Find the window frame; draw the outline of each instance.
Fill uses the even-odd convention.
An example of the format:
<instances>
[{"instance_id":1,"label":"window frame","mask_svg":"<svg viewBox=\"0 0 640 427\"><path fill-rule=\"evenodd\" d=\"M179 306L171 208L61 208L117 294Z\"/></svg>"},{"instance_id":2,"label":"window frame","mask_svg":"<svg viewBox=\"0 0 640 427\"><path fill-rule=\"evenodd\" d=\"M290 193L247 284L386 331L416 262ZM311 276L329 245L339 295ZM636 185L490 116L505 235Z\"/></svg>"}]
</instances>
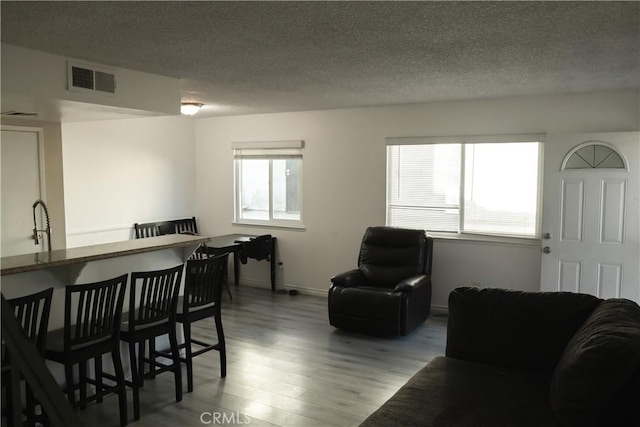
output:
<instances>
[{"instance_id":1,"label":"window frame","mask_svg":"<svg viewBox=\"0 0 640 427\"><path fill-rule=\"evenodd\" d=\"M543 206L544 160L544 150L545 134L506 134L504 135L457 136L433 137L408 137L386 138L387 153L386 184L386 213L385 224L390 225L390 195L391 168L389 164L389 148L393 146L412 145L460 144L459 196L459 214L457 231L432 231L426 230L431 235L438 238L457 240L473 240L500 243L512 243L528 245L537 245L540 240L542 224ZM465 211L465 145L472 144L495 143L526 143L538 143L538 161L536 213L535 231L532 236L470 231L464 229Z\"/></svg>"},{"instance_id":2,"label":"window frame","mask_svg":"<svg viewBox=\"0 0 640 427\"><path fill-rule=\"evenodd\" d=\"M233 154L233 171L234 201L233 224L257 226L275 228L287 228L304 229L303 216L303 155L304 141L300 140L288 141L232 142ZM250 159L261 159L268 160L268 205L269 220L242 218L242 161ZM298 187L300 215L300 219L292 219L274 218L274 204L273 161L280 159L299 159L298 180Z\"/></svg>"}]
</instances>

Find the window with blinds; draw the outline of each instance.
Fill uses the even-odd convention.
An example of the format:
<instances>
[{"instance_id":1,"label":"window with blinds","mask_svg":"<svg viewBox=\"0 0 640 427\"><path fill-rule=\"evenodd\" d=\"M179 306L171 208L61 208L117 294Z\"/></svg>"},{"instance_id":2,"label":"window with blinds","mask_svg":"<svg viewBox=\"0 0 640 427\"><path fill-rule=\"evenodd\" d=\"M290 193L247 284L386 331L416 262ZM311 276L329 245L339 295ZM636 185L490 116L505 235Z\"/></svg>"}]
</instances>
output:
<instances>
[{"instance_id":1,"label":"window with blinds","mask_svg":"<svg viewBox=\"0 0 640 427\"><path fill-rule=\"evenodd\" d=\"M303 141L278 141L274 142L236 142L231 145L234 151L234 182L235 204L234 215L236 223L296 227L302 227L302 165Z\"/></svg>"},{"instance_id":2,"label":"window with blinds","mask_svg":"<svg viewBox=\"0 0 640 427\"><path fill-rule=\"evenodd\" d=\"M537 134L535 139L523 136L476 137L472 139L448 137L444 138L396 138L387 140L387 225L400 227L424 229L433 232L442 232L530 238L536 238L539 234L541 204L542 138Z\"/></svg>"},{"instance_id":3,"label":"window with blinds","mask_svg":"<svg viewBox=\"0 0 640 427\"><path fill-rule=\"evenodd\" d=\"M458 231L460 212L460 184L461 144L408 145L388 147L388 192L387 221L389 225L410 228L424 228L433 231Z\"/></svg>"}]
</instances>

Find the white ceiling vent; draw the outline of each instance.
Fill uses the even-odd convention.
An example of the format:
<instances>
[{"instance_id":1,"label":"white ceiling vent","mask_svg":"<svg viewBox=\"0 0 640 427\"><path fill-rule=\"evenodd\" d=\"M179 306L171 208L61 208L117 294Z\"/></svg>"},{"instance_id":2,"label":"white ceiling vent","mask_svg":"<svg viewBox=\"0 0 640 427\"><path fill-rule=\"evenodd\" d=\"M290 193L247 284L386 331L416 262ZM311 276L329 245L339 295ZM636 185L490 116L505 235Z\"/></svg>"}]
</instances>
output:
<instances>
[{"instance_id":1,"label":"white ceiling vent","mask_svg":"<svg viewBox=\"0 0 640 427\"><path fill-rule=\"evenodd\" d=\"M111 70L88 64L76 63L68 62L68 90L86 92L95 92L107 94L115 94L116 88L116 82L115 73Z\"/></svg>"}]
</instances>

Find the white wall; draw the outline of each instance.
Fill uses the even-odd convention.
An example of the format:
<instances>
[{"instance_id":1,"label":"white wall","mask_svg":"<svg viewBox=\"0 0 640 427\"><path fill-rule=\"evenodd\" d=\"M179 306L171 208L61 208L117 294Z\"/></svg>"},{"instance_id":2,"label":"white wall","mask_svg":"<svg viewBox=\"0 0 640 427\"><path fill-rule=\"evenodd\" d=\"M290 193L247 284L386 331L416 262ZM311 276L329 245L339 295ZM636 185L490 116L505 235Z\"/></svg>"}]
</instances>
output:
<instances>
[{"instance_id":1,"label":"white wall","mask_svg":"<svg viewBox=\"0 0 640 427\"><path fill-rule=\"evenodd\" d=\"M181 117L161 117L62 124L62 138L67 240L67 247L73 247L131 239L133 235L132 227L134 223L195 216L195 160L193 119Z\"/></svg>"},{"instance_id":2,"label":"white wall","mask_svg":"<svg viewBox=\"0 0 640 427\"><path fill-rule=\"evenodd\" d=\"M168 114L178 114L180 102L180 80L137 71L110 67L116 75L117 90L115 94L107 94L67 90L67 64L69 60L86 64L86 62L35 50L1 44L2 110L15 109L29 111L40 111L44 104L59 101L85 103L85 109L89 111L100 106L112 106L122 109L131 109Z\"/></svg>"},{"instance_id":3,"label":"white wall","mask_svg":"<svg viewBox=\"0 0 640 427\"><path fill-rule=\"evenodd\" d=\"M278 285L326 294L332 275L354 267L362 234L367 226L385 224L385 137L456 135L466 134L599 132L639 130L639 95L636 91L598 93L435 103L417 105L196 119L178 117L150 118L62 124L67 245L71 247L132 238L132 223L197 215L202 234L213 235L239 232L257 234L270 232L278 237L278 257L285 265L278 273ZM305 139L303 195L305 231L233 226L233 181L231 141L237 141ZM538 248L485 243L436 240L434 255L434 305L444 307L449 291L457 286L479 281L488 286L536 290L539 286L540 253ZM268 288L268 263L251 261L241 271L241 281Z\"/></svg>"},{"instance_id":4,"label":"white wall","mask_svg":"<svg viewBox=\"0 0 640 427\"><path fill-rule=\"evenodd\" d=\"M630 131L639 129L639 92L595 93L434 103L416 105L274 114L201 119L195 121L197 201L197 214L203 234L213 235L240 232L262 234L270 232L278 237L278 257L285 265L278 273L278 284L325 294L332 275L355 267L359 245L366 226L385 224L385 137L472 135L514 133L544 133ZM232 141L260 141L301 139L305 141L303 173L303 212L306 231L278 230L233 225L233 202ZM434 247L433 305L445 307L450 289L478 281L487 286L534 290L539 288L540 248L437 240ZM243 280L268 287L267 262L254 262L242 269Z\"/></svg>"}]
</instances>

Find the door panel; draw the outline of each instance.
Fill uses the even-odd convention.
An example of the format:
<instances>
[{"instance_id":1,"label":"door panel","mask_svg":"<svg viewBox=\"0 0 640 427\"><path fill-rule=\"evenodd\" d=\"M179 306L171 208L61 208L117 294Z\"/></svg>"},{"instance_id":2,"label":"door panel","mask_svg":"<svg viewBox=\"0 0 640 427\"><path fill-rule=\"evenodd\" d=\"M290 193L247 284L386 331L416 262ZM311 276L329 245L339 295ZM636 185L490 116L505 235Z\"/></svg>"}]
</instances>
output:
<instances>
[{"instance_id":1,"label":"door panel","mask_svg":"<svg viewBox=\"0 0 640 427\"><path fill-rule=\"evenodd\" d=\"M584 203L584 180L568 180L562 179L562 186L561 223L561 238L563 242L581 242L583 233Z\"/></svg>"},{"instance_id":2,"label":"door panel","mask_svg":"<svg viewBox=\"0 0 640 427\"><path fill-rule=\"evenodd\" d=\"M571 292L579 292L580 286L582 266L580 262L564 260L559 261L559 285L557 290Z\"/></svg>"},{"instance_id":3,"label":"door panel","mask_svg":"<svg viewBox=\"0 0 640 427\"><path fill-rule=\"evenodd\" d=\"M32 206L36 199L40 199L42 191L41 168L40 130L31 128L3 127L1 132L0 147L1 177L1 242L0 253L3 257L8 256L39 252L44 250L43 244L36 245L32 237L33 233L33 217ZM43 225L41 210L36 211L39 226Z\"/></svg>"},{"instance_id":4,"label":"door panel","mask_svg":"<svg viewBox=\"0 0 640 427\"><path fill-rule=\"evenodd\" d=\"M639 196L640 132L623 132L618 133L547 135L545 146L545 164L543 218L543 233L549 233L548 239L542 239L543 246L547 248L542 254L541 291L568 291L592 294L604 298L621 297L640 302L640 277ZM609 151L594 147L592 158L580 151L588 168L562 169L563 159L578 146L588 141L602 141L623 155L629 170L591 167L595 165L609 166L620 165L614 154L608 158ZM574 157L566 165L577 166L580 159Z\"/></svg>"},{"instance_id":5,"label":"door panel","mask_svg":"<svg viewBox=\"0 0 640 427\"><path fill-rule=\"evenodd\" d=\"M622 264L598 264L598 272L597 293L603 298L616 298L620 296L622 292L621 286L622 286Z\"/></svg>"},{"instance_id":6,"label":"door panel","mask_svg":"<svg viewBox=\"0 0 640 427\"><path fill-rule=\"evenodd\" d=\"M623 239L625 220L624 216L626 196L626 188L627 180L617 179L604 179L602 182L602 198L601 203L600 226L601 234L600 243L607 243L620 245L624 243Z\"/></svg>"}]
</instances>

